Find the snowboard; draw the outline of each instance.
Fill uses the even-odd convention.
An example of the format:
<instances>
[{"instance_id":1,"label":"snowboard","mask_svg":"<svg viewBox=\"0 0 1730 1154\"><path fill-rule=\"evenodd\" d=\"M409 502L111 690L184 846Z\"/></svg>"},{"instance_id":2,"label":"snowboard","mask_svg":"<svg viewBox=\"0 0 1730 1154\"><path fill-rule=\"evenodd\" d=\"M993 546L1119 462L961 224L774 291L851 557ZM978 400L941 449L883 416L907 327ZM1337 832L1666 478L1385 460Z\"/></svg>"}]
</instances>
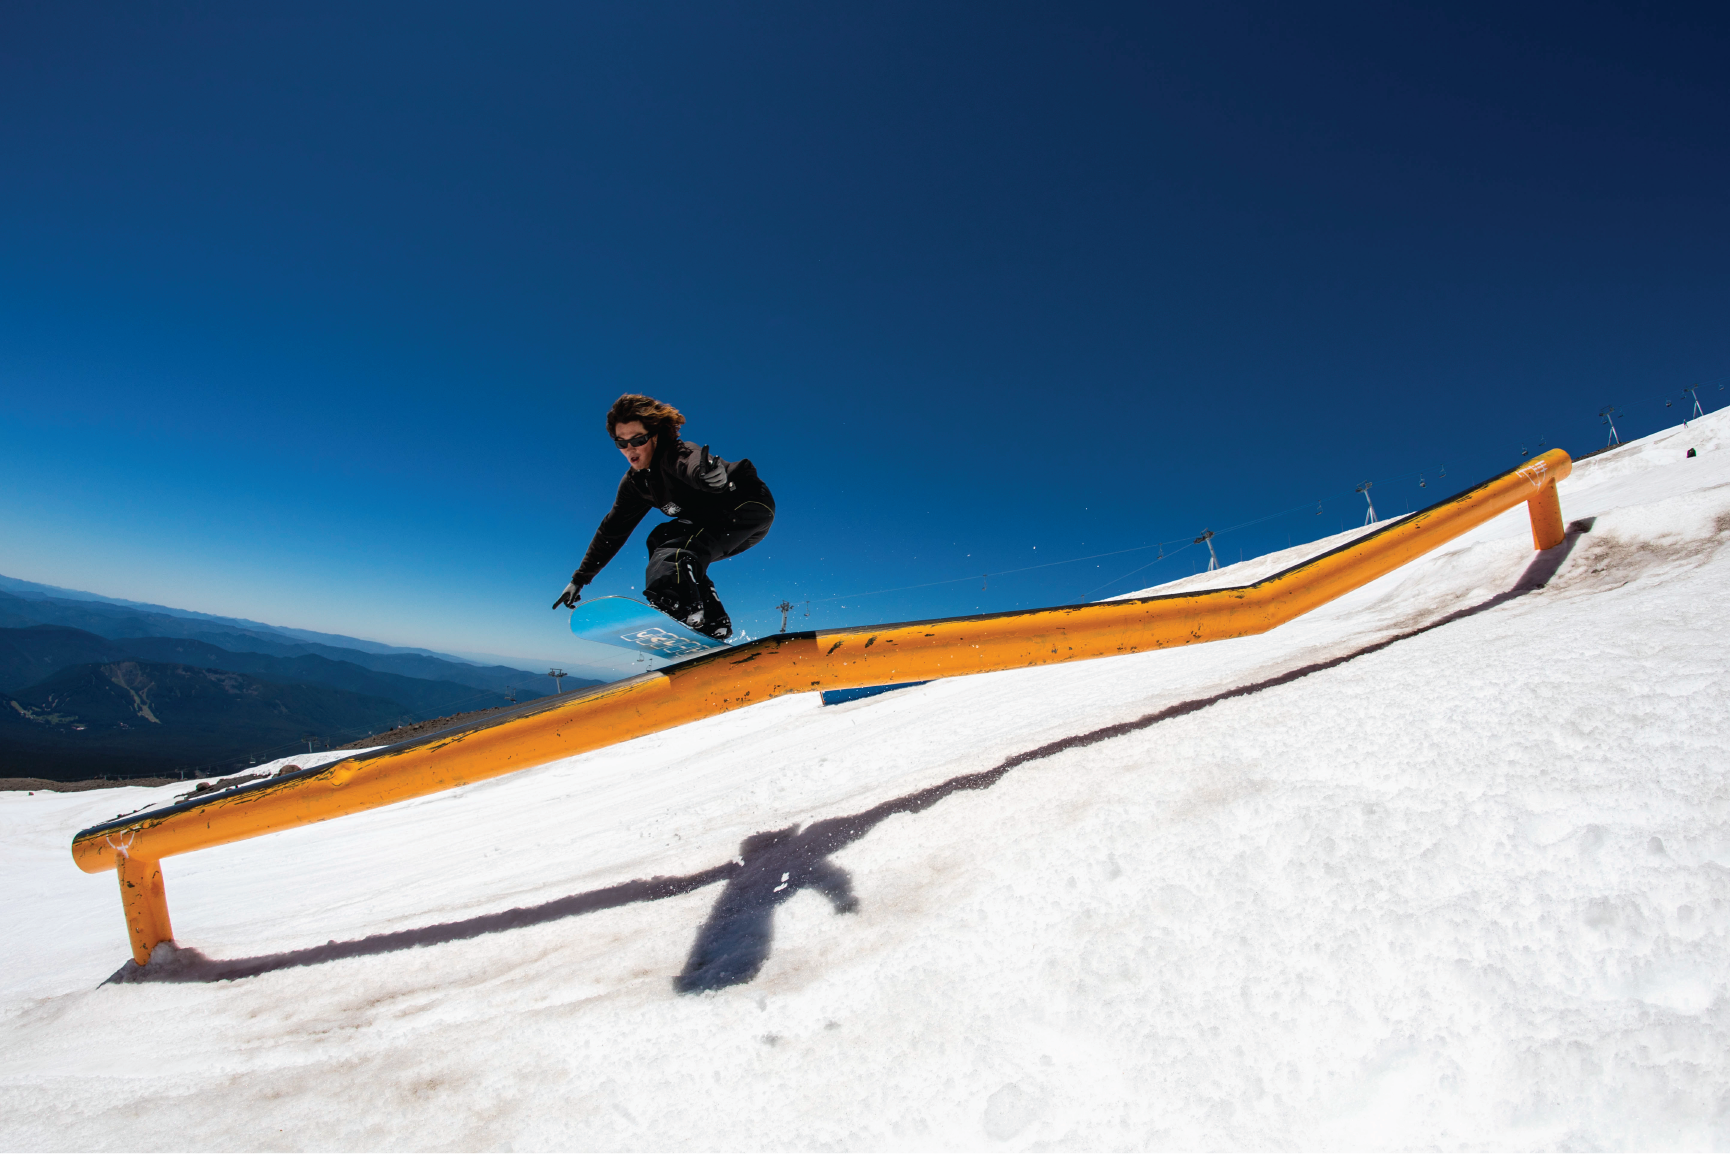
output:
<instances>
[{"instance_id":1,"label":"snowboard","mask_svg":"<svg viewBox=\"0 0 1730 1154\"><path fill-rule=\"evenodd\" d=\"M572 633L583 639L669 659L678 659L725 647L727 643L699 634L655 609L631 598L610 595L580 601L571 614L570 625Z\"/></svg>"}]
</instances>

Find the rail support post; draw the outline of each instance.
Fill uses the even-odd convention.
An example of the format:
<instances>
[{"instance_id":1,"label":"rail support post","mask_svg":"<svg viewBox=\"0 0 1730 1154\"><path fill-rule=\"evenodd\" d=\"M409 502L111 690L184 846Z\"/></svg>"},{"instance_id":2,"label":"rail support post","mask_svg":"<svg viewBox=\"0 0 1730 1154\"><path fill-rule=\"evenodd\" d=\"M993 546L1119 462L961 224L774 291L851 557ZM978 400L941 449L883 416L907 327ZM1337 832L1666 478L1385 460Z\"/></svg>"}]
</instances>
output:
<instances>
[{"instance_id":1,"label":"rail support post","mask_svg":"<svg viewBox=\"0 0 1730 1154\"><path fill-rule=\"evenodd\" d=\"M135 858L122 854L118 856L117 873L134 960L141 966L148 964L155 945L173 938L160 862Z\"/></svg>"},{"instance_id":2,"label":"rail support post","mask_svg":"<svg viewBox=\"0 0 1730 1154\"><path fill-rule=\"evenodd\" d=\"M1551 479L1544 482L1527 502L1535 550L1543 551L1563 543L1565 533L1555 480Z\"/></svg>"}]
</instances>

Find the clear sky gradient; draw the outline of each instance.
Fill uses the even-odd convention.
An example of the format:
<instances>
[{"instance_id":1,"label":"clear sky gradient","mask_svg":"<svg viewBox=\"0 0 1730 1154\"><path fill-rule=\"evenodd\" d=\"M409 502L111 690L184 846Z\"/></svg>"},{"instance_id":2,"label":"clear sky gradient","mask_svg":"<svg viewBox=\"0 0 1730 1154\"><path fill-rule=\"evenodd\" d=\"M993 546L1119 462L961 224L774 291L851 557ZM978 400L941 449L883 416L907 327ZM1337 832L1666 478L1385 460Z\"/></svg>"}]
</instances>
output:
<instances>
[{"instance_id":1,"label":"clear sky gradient","mask_svg":"<svg viewBox=\"0 0 1730 1154\"><path fill-rule=\"evenodd\" d=\"M1365 479L1384 514L1419 506L1546 447L1597 448L1608 403L1628 438L1677 422L1687 384L1714 410L1730 371L1730 39L1725 8L1612 5L417 4L68 4L7 6L0 24L0 573L96 592L402 644L588 666L552 604L625 468L600 419L619 392L649 391L686 411L689 438L758 464L781 512L767 543L713 571L737 625L768 633L782 598L798 603L792 628L917 618L1104 597L1194 571L1199 548L1134 571L1212 527L1229 561L1361 522ZM593 589L637 587L651 518Z\"/></svg>"}]
</instances>

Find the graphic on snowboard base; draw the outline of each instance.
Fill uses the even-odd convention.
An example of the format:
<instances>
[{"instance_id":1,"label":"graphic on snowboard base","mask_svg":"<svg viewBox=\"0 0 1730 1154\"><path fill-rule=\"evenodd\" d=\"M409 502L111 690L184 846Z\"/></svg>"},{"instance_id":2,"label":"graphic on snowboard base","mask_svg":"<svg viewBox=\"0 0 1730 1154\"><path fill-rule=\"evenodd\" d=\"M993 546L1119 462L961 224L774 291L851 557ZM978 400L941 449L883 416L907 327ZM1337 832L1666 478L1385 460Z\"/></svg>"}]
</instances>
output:
<instances>
[{"instance_id":1,"label":"graphic on snowboard base","mask_svg":"<svg viewBox=\"0 0 1730 1154\"><path fill-rule=\"evenodd\" d=\"M715 649L726 648L728 644L699 634L648 605L623 596L603 596L580 601L571 614L570 625L572 633L583 639L668 659L678 659Z\"/></svg>"}]
</instances>

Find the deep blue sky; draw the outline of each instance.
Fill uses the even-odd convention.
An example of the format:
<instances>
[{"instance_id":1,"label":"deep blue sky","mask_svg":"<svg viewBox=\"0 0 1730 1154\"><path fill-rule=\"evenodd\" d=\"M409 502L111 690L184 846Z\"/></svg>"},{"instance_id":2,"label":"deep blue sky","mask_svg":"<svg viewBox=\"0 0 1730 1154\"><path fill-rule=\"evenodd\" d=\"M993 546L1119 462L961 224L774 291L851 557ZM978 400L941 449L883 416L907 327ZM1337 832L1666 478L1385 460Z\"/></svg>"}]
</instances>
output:
<instances>
[{"instance_id":1,"label":"deep blue sky","mask_svg":"<svg viewBox=\"0 0 1730 1154\"><path fill-rule=\"evenodd\" d=\"M549 610L624 471L600 418L619 392L649 391L685 409L689 437L756 463L777 494L781 518L766 545L713 571L737 622L759 633L776 626L773 603L818 598L794 628L903 619L1101 597L1192 572L1197 549L1125 578L1158 550L872 596L861 594L1190 537L1305 505L1217 541L1231 561L1361 521L1363 479L1389 513L1512 465L1541 438L1579 452L1603 443L1599 409L1618 404L1626 437L1675 421L1663 403L1697 380L1711 410L1730 371L1730 42L1724 8L1574 5L602 4L127 4L7 5L0 21L0 573L121 596L406 644L583 664L559 614ZM594 589L623 593L641 582L641 531Z\"/></svg>"}]
</instances>

